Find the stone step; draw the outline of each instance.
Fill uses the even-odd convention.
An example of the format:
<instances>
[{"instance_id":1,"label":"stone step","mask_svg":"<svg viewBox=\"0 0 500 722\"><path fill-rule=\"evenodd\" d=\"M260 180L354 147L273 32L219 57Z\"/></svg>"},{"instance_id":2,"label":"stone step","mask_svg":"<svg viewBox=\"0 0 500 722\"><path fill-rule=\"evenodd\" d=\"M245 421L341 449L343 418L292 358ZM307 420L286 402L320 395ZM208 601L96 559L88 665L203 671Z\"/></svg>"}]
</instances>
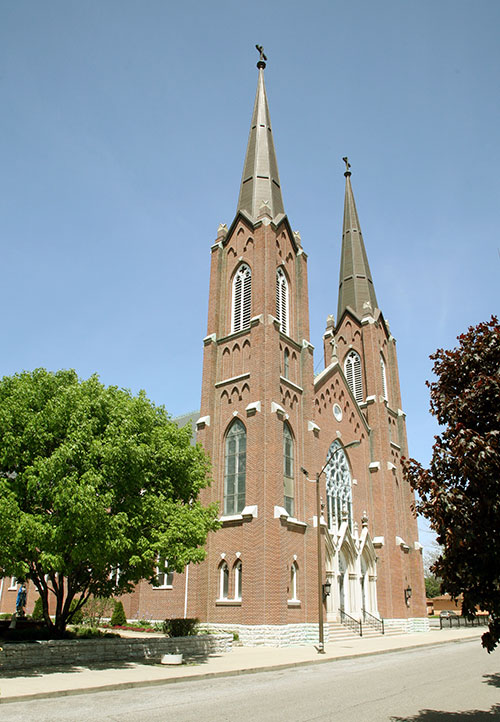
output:
<instances>
[{"instance_id":1,"label":"stone step","mask_svg":"<svg viewBox=\"0 0 500 722\"><path fill-rule=\"evenodd\" d=\"M330 641L331 640L348 640L359 639L360 635L355 632L351 629L338 622L332 621L328 623ZM370 638L383 636L381 631L364 623L362 629L362 634L363 638ZM392 626L384 629L384 636L390 636L401 635L407 633L403 626Z\"/></svg>"}]
</instances>

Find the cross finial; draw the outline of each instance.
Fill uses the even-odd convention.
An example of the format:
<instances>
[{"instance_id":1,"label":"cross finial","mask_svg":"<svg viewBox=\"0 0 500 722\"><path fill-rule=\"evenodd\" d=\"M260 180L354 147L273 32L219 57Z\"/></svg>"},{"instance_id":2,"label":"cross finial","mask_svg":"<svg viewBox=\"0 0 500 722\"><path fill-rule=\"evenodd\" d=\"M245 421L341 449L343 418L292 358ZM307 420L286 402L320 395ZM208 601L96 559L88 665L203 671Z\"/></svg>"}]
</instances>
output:
<instances>
[{"instance_id":1,"label":"cross finial","mask_svg":"<svg viewBox=\"0 0 500 722\"><path fill-rule=\"evenodd\" d=\"M256 44L256 48L258 51L260 55L259 62L258 60L257 66L260 70L261 67L262 69L266 67L266 63L264 62L268 59L264 53L263 46L261 45Z\"/></svg>"},{"instance_id":2,"label":"cross finial","mask_svg":"<svg viewBox=\"0 0 500 722\"><path fill-rule=\"evenodd\" d=\"M350 170L351 166L348 160L348 158L347 156L342 158L346 166L346 169L344 174L346 177L351 175L351 174Z\"/></svg>"}]
</instances>

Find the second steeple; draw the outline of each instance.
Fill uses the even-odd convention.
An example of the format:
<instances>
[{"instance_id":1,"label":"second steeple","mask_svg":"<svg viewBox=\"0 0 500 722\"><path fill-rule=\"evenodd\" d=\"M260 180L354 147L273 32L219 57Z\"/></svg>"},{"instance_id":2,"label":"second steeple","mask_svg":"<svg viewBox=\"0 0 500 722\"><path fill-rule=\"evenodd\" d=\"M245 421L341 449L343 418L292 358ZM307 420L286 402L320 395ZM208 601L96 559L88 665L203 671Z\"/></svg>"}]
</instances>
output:
<instances>
[{"instance_id":1,"label":"second steeple","mask_svg":"<svg viewBox=\"0 0 500 722\"><path fill-rule=\"evenodd\" d=\"M351 173L348 158L343 158L346 165L345 175L346 179L342 244L339 285L339 294L337 316L337 324L348 307L361 318L367 315L373 315L377 306L377 301L355 203L350 179Z\"/></svg>"}]
</instances>

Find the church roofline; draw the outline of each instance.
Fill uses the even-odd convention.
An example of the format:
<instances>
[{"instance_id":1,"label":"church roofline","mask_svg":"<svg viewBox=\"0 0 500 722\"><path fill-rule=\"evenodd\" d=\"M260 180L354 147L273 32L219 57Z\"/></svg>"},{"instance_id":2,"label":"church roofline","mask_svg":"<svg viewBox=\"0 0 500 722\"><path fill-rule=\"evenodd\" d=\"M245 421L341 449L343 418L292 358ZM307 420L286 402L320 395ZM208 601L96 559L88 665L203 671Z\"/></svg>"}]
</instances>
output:
<instances>
[{"instance_id":1,"label":"church roofline","mask_svg":"<svg viewBox=\"0 0 500 722\"><path fill-rule=\"evenodd\" d=\"M222 242L223 247L228 243L240 220L247 226L250 231L253 231L264 224L264 218L253 220L245 210L238 210ZM279 229L281 225L285 225L293 247L296 253L300 250L303 250L296 240L287 215L285 214L280 214L274 219L268 219L270 224L275 231ZM307 259L307 254L303 251L303 253Z\"/></svg>"},{"instance_id":2,"label":"church roofline","mask_svg":"<svg viewBox=\"0 0 500 722\"><path fill-rule=\"evenodd\" d=\"M333 329L333 333L336 334L340 329L345 317L349 316L360 325L369 318L373 318L374 322L378 322L382 324L386 333L388 338L395 340L391 333L388 322L387 322L381 309L378 308L374 309L373 314L366 314L365 316L361 316L349 306L347 306Z\"/></svg>"}]
</instances>

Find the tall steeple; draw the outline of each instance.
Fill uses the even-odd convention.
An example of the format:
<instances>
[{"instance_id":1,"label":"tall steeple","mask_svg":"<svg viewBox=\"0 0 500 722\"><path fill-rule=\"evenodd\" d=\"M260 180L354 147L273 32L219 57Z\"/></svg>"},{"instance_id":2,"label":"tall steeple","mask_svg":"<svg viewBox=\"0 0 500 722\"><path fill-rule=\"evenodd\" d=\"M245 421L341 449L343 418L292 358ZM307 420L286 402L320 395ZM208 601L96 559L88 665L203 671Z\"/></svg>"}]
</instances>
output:
<instances>
[{"instance_id":1,"label":"tall steeple","mask_svg":"<svg viewBox=\"0 0 500 722\"><path fill-rule=\"evenodd\" d=\"M358 316L372 315L378 306L357 212L350 179L351 174L350 167L347 157L343 159L346 164L345 176L346 180L343 227L337 319L339 321L346 308L350 307Z\"/></svg>"},{"instance_id":2,"label":"tall steeple","mask_svg":"<svg viewBox=\"0 0 500 722\"><path fill-rule=\"evenodd\" d=\"M259 72L257 89L242 178L237 210L245 213L255 221L260 214L262 204L267 203L272 218L284 213L277 163L275 153L268 105L264 80L265 57L262 46L256 46L261 55L257 65Z\"/></svg>"}]
</instances>

